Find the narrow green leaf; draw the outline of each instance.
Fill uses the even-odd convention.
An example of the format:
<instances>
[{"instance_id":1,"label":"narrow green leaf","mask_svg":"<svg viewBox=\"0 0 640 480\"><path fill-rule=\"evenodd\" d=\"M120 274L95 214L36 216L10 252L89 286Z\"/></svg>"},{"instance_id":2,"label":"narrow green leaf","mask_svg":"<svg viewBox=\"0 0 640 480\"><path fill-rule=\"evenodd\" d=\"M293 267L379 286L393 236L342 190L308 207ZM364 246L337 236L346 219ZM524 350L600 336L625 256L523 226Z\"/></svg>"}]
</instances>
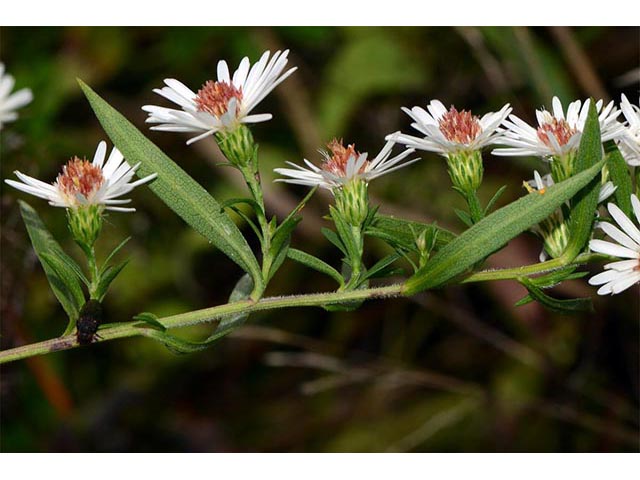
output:
<instances>
[{"instance_id":1,"label":"narrow green leaf","mask_svg":"<svg viewBox=\"0 0 640 480\"><path fill-rule=\"evenodd\" d=\"M401 257L401 254L395 252L383 258L374 264L370 269L368 269L363 279L363 280L367 280L373 278L379 278L388 275L392 270L389 269L390 265Z\"/></svg>"},{"instance_id":2,"label":"narrow green leaf","mask_svg":"<svg viewBox=\"0 0 640 480\"><path fill-rule=\"evenodd\" d=\"M387 215L377 214L371 226L364 230L366 234L386 241L393 246L397 246L410 251L416 251L415 237L421 234L425 229L437 231L435 250L437 250L445 245L455 238L455 234L434 224L430 224L414 221L406 220Z\"/></svg>"},{"instance_id":3,"label":"narrow green leaf","mask_svg":"<svg viewBox=\"0 0 640 480\"><path fill-rule=\"evenodd\" d=\"M81 308L85 301L81 286L74 271L64 262L60 258L66 255L60 246L49 232L37 213L30 205L23 201L19 201L21 214L33 247L42 265L50 285L56 297L69 317L69 323L65 332L70 333L74 326ZM45 256L58 260L54 265L45 260Z\"/></svg>"},{"instance_id":4,"label":"narrow green leaf","mask_svg":"<svg viewBox=\"0 0 640 480\"><path fill-rule=\"evenodd\" d=\"M131 238L132 237L127 237L117 246L115 247L105 260L102 267L101 268L99 274L103 275L104 271L109 267L110 262L113 258L124 246Z\"/></svg>"},{"instance_id":5,"label":"narrow green leaf","mask_svg":"<svg viewBox=\"0 0 640 480\"><path fill-rule=\"evenodd\" d=\"M259 211L262 209L259 205L255 200L248 198L232 198L221 202L220 208L223 209L240 204L244 204L248 205L255 211Z\"/></svg>"},{"instance_id":6,"label":"narrow green leaf","mask_svg":"<svg viewBox=\"0 0 640 480\"><path fill-rule=\"evenodd\" d=\"M102 301L106 294L110 285L113 281L127 264L128 264L129 260L128 259L115 266L111 266L107 267L100 277L100 279L95 293L97 297L98 301Z\"/></svg>"},{"instance_id":7,"label":"narrow green leaf","mask_svg":"<svg viewBox=\"0 0 640 480\"><path fill-rule=\"evenodd\" d=\"M341 287L344 283L344 279L338 271L322 260L314 256L300 250L290 248L287 253L288 258L329 276L335 280Z\"/></svg>"},{"instance_id":8,"label":"narrow green leaf","mask_svg":"<svg viewBox=\"0 0 640 480\"><path fill-rule=\"evenodd\" d=\"M346 248L338 236L335 232L325 227L321 227L321 233L337 248L345 255L347 254Z\"/></svg>"},{"instance_id":9,"label":"narrow green leaf","mask_svg":"<svg viewBox=\"0 0 640 480\"><path fill-rule=\"evenodd\" d=\"M249 246L236 225L221 209L220 204L199 184L149 140L131 123L83 82L79 80L80 85L102 126L112 141L131 164L141 163L139 172L141 176L157 173L158 177L150 184L150 189L186 222L252 276L255 282L262 286L261 272L258 263Z\"/></svg>"},{"instance_id":10,"label":"narrow green leaf","mask_svg":"<svg viewBox=\"0 0 640 480\"><path fill-rule=\"evenodd\" d=\"M302 217L299 216L295 217L290 217L277 228L276 231L271 240L270 253L272 260L268 275L268 279L270 280L280 267L287 255L287 251L289 248L291 235L296 226L302 219Z\"/></svg>"},{"instance_id":11,"label":"narrow green leaf","mask_svg":"<svg viewBox=\"0 0 640 480\"><path fill-rule=\"evenodd\" d=\"M484 215L486 216L490 211L501 196L503 194L507 187L507 185L503 185L498 189L494 195L490 200L487 205L484 211Z\"/></svg>"},{"instance_id":12,"label":"narrow green leaf","mask_svg":"<svg viewBox=\"0 0 640 480\"><path fill-rule=\"evenodd\" d=\"M537 301L546 308L554 312L562 314L572 314L577 312L592 311L593 307L592 302L590 298L585 298L565 299L563 300L554 298L546 294L527 277L524 277L518 280L528 289L531 298Z\"/></svg>"},{"instance_id":13,"label":"narrow green leaf","mask_svg":"<svg viewBox=\"0 0 640 480\"><path fill-rule=\"evenodd\" d=\"M564 181L549 187L544 194L533 192L492 213L446 245L428 261L426 265L405 283L405 294L411 295L423 290L439 286L465 271L503 246L510 240L553 213L559 206L571 198L593 179L600 171L604 162L600 160L598 164Z\"/></svg>"},{"instance_id":14,"label":"narrow green leaf","mask_svg":"<svg viewBox=\"0 0 640 480\"><path fill-rule=\"evenodd\" d=\"M316 186L310 190L307 194L291 212L287 216L282 223L277 229L283 228L287 228L286 226L293 220L304 207L309 200L317 190L319 188ZM278 230L276 230L275 236Z\"/></svg>"},{"instance_id":15,"label":"narrow green leaf","mask_svg":"<svg viewBox=\"0 0 640 480\"><path fill-rule=\"evenodd\" d=\"M617 188L614 194L616 203L629 218L632 218L632 207L630 198L633 190L631 176L628 166L614 141L610 140L605 143L605 151L607 154L607 166L611 180Z\"/></svg>"},{"instance_id":16,"label":"narrow green leaf","mask_svg":"<svg viewBox=\"0 0 640 480\"><path fill-rule=\"evenodd\" d=\"M65 253L61 251L55 254L55 260L62 262L66 268L65 267L65 271L70 270L74 272L77 278L81 281L88 287L91 284L82 271L79 265L69 256ZM49 252L43 255L51 255Z\"/></svg>"},{"instance_id":17,"label":"narrow green leaf","mask_svg":"<svg viewBox=\"0 0 640 480\"><path fill-rule=\"evenodd\" d=\"M166 327L158 321L158 317L154 314L149 312L143 312L133 317L133 319L142 322L142 323L134 326L141 326L150 327L157 330L164 332L166 329Z\"/></svg>"},{"instance_id":18,"label":"narrow green leaf","mask_svg":"<svg viewBox=\"0 0 640 480\"><path fill-rule=\"evenodd\" d=\"M570 237L563 255L568 260L575 258L586 246L592 234L599 193L601 186L600 175L595 175L571 200L571 209L569 221L569 227ZM582 172L601 162L602 154L602 142L597 110L593 99L591 99L588 114L583 131L576 159L576 172Z\"/></svg>"},{"instance_id":19,"label":"narrow green leaf","mask_svg":"<svg viewBox=\"0 0 640 480\"><path fill-rule=\"evenodd\" d=\"M470 214L460 209L454 208L454 212L458 217L467 227L471 227L474 223L472 218Z\"/></svg>"}]
</instances>

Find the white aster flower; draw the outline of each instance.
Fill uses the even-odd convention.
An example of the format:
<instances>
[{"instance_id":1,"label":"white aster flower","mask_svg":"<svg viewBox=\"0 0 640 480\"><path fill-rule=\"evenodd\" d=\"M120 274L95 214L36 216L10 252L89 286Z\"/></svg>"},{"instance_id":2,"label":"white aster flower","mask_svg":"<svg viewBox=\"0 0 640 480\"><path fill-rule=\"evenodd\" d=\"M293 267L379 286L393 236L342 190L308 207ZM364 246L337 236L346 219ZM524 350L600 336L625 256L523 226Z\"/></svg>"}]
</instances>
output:
<instances>
[{"instance_id":1,"label":"white aster flower","mask_svg":"<svg viewBox=\"0 0 640 480\"><path fill-rule=\"evenodd\" d=\"M273 171L290 178L275 180L289 183L315 187L316 186L331 190L342 187L355 179L361 180L366 183L378 177L404 167L419 160L415 159L402 163L401 162L416 150L408 149L395 157L391 157L391 151L395 143L393 134L378 155L372 160L368 160L368 154L356 152L354 144L343 146L342 140L335 139L328 144L330 152L320 151L324 158L321 168L304 158L306 168L290 162L285 162L294 168L277 168Z\"/></svg>"},{"instance_id":2,"label":"white aster flower","mask_svg":"<svg viewBox=\"0 0 640 480\"><path fill-rule=\"evenodd\" d=\"M491 152L495 155L510 156L540 156L548 160L555 156L562 156L577 151L588 113L590 100L586 100L584 104L579 100L570 103L565 116L561 101L555 96L552 101L553 113L543 109L535 111L539 127L534 128L513 114L503 123L507 129L496 143L509 146L506 148L495 149ZM603 109L603 101L599 100L596 104L600 126L602 142L621 136L624 127L616 120L620 113L612 101Z\"/></svg>"},{"instance_id":3,"label":"white aster flower","mask_svg":"<svg viewBox=\"0 0 640 480\"><path fill-rule=\"evenodd\" d=\"M628 164L632 166L640 166L640 108L636 105L630 103L623 93L620 106L626 120L627 124L624 134L618 138L620 150Z\"/></svg>"},{"instance_id":4,"label":"white aster flower","mask_svg":"<svg viewBox=\"0 0 640 480\"><path fill-rule=\"evenodd\" d=\"M604 265L605 271L594 276L588 281L592 285L603 285L597 290L598 295L618 294L640 281L640 231L616 204L608 203L608 210L620 228L606 222L600 222L599 227L617 243L595 239L590 241L589 247L592 251L625 259ZM631 201L636 220L640 224L640 202L636 195L631 195Z\"/></svg>"},{"instance_id":5,"label":"white aster flower","mask_svg":"<svg viewBox=\"0 0 640 480\"><path fill-rule=\"evenodd\" d=\"M16 110L26 105L32 101L33 97L31 90L26 87L16 92L11 93L15 83L14 77L5 73L5 68L4 64L0 62L0 130L2 130L3 124L14 121L18 118Z\"/></svg>"},{"instance_id":6,"label":"white aster flower","mask_svg":"<svg viewBox=\"0 0 640 480\"><path fill-rule=\"evenodd\" d=\"M481 118L473 115L467 110L458 111L453 105L448 111L439 100L432 100L427 107L427 111L420 107L416 106L411 109L405 107L401 109L415 121L410 125L425 137L420 137L404 134L397 135L397 142L416 149L438 153L442 155L460 152L477 151L490 144L495 143L496 138L501 135L498 128L512 110L508 103L500 111L488 113Z\"/></svg>"},{"instance_id":7,"label":"white aster flower","mask_svg":"<svg viewBox=\"0 0 640 480\"><path fill-rule=\"evenodd\" d=\"M297 66L282 73L288 62L287 57L289 50L283 52L277 51L269 60L270 52L266 51L257 63L250 67L249 57L244 57L231 78L226 60L219 61L217 67L217 81L209 80L196 93L176 79L164 79L165 87L153 91L180 106L181 110L172 109L159 106L147 105L141 108L149 114L146 123L160 124L150 128L154 130L180 132L201 132L186 142L189 144L220 131L229 131L235 129L240 123L255 123L271 120L272 114L258 114L250 115L251 111L278 85L295 71Z\"/></svg>"},{"instance_id":8,"label":"white aster flower","mask_svg":"<svg viewBox=\"0 0 640 480\"><path fill-rule=\"evenodd\" d=\"M135 208L126 208L117 206L131 202L130 200L116 198L128 193L136 187L155 178L157 174L153 174L130 183L139 165L131 166L125 161L118 149L114 147L105 164L107 144L103 141L99 143L92 162L74 157L63 167L62 171L51 185L17 171L14 172L21 182L5 179L6 183L22 191L46 200L53 206L73 209L85 206L103 206L108 210L127 212L135 211Z\"/></svg>"}]
</instances>

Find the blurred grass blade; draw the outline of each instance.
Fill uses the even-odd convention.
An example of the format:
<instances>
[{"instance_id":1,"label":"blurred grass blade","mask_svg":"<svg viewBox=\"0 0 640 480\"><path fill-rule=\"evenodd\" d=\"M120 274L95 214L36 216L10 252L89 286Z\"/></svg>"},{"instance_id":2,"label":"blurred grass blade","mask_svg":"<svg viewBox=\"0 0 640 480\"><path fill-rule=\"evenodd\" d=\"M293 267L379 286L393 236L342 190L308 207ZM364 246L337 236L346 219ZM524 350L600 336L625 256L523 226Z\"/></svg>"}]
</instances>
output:
<instances>
[{"instance_id":1,"label":"blurred grass blade","mask_svg":"<svg viewBox=\"0 0 640 480\"><path fill-rule=\"evenodd\" d=\"M592 234L599 194L601 186L600 175L596 175L592 180L571 199L571 209L569 223L570 239L562 256L569 261L576 257L586 246ZM588 114L583 131L576 159L576 173L585 171L602 160L602 148L601 135L598 116L594 100L591 98Z\"/></svg>"},{"instance_id":2,"label":"blurred grass blade","mask_svg":"<svg viewBox=\"0 0 640 480\"><path fill-rule=\"evenodd\" d=\"M483 219L442 248L428 263L405 283L405 294L411 295L423 290L439 286L465 271L503 246L510 240L547 217L561 205L571 198L593 179L601 171L603 160L590 168L564 181L549 187L544 194L533 192L498 210Z\"/></svg>"},{"instance_id":3,"label":"blurred grass blade","mask_svg":"<svg viewBox=\"0 0 640 480\"><path fill-rule=\"evenodd\" d=\"M19 201L20 211L33 247L42 265L50 285L56 297L69 317L69 322L64 334L70 333L74 327L80 310L86 301L78 278L74 270L67 265L68 257L47 229L35 210L24 201Z\"/></svg>"},{"instance_id":4,"label":"blurred grass blade","mask_svg":"<svg viewBox=\"0 0 640 480\"><path fill-rule=\"evenodd\" d=\"M632 193L632 181L628 166L614 141L610 140L605 143L605 151L607 154L607 165L611 180L617 188L614 194L615 198L615 202L629 218L632 218L632 207L630 197Z\"/></svg>"},{"instance_id":5,"label":"blurred grass blade","mask_svg":"<svg viewBox=\"0 0 640 480\"><path fill-rule=\"evenodd\" d=\"M236 225L222 209L220 204L200 185L147 138L122 115L105 101L83 82L79 80L80 85L108 136L131 164L141 163L140 176L157 173L158 177L149 185L152 191L159 197L176 213L192 227L252 276L255 281L262 287L261 273L260 268L249 246Z\"/></svg>"}]
</instances>

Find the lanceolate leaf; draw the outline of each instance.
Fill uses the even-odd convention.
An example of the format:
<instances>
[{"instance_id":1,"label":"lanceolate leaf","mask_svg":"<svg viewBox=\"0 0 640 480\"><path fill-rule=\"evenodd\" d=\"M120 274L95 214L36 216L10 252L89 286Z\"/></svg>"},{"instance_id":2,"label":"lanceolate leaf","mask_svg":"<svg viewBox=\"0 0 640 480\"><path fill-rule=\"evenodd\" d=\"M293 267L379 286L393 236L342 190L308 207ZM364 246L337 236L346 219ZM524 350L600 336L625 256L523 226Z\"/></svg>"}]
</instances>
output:
<instances>
[{"instance_id":1,"label":"lanceolate leaf","mask_svg":"<svg viewBox=\"0 0 640 480\"><path fill-rule=\"evenodd\" d=\"M34 249L43 267L52 290L69 317L70 321L65 332L70 333L78 317L79 311L85 301L80 283L73 269L67 264L66 255L41 220L37 213L30 205L23 201L19 201L21 214Z\"/></svg>"},{"instance_id":2,"label":"lanceolate leaf","mask_svg":"<svg viewBox=\"0 0 640 480\"><path fill-rule=\"evenodd\" d=\"M614 194L616 203L628 217L632 218L632 207L630 199L632 192L632 183L629 168L614 141L611 140L605 143L605 150L607 154L607 165L611 179L614 184L617 188Z\"/></svg>"},{"instance_id":3,"label":"lanceolate leaf","mask_svg":"<svg viewBox=\"0 0 640 480\"><path fill-rule=\"evenodd\" d=\"M314 256L300 250L290 248L287 253L287 256L291 259L295 261L327 275L334 279L341 287L344 283L344 280L341 274L331 266L322 260Z\"/></svg>"},{"instance_id":4,"label":"lanceolate leaf","mask_svg":"<svg viewBox=\"0 0 640 480\"><path fill-rule=\"evenodd\" d=\"M99 96L88 86L79 80L80 85L105 131L130 164L142 164L138 172L142 176L157 172L158 176L149 187L175 212L192 227L252 276L255 281L262 285L260 268L248 244L235 224L221 208L220 204L200 185L147 138L122 115Z\"/></svg>"},{"instance_id":5,"label":"lanceolate leaf","mask_svg":"<svg viewBox=\"0 0 640 480\"><path fill-rule=\"evenodd\" d=\"M572 198L569 225L570 239L563 255L568 260L573 260L585 247L590 238L593 228L599 193L601 185L600 180L600 175L595 175L589 183ZM601 161L602 156L602 146L599 122L594 100L591 98L588 114L582 135L576 161L576 172L584 171Z\"/></svg>"},{"instance_id":6,"label":"lanceolate leaf","mask_svg":"<svg viewBox=\"0 0 640 480\"><path fill-rule=\"evenodd\" d=\"M489 215L446 245L428 261L426 265L405 283L405 294L411 295L423 290L439 286L467 270L475 264L503 246L510 240L547 217L561 205L571 198L593 179L601 171L603 160L590 168L564 181L549 187L544 194L533 192Z\"/></svg>"}]
</instances>

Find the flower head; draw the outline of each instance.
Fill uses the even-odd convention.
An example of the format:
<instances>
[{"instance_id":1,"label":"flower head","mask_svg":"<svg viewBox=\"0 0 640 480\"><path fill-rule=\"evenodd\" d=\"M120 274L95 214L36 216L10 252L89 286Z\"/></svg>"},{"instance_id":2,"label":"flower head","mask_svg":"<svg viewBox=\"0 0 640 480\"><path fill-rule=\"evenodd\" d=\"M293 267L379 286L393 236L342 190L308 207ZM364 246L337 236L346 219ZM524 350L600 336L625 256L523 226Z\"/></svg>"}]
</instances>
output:
<instances>
[{"instance_id":1,"label":"flower head","mask_svg":"<svg viewBox=\"0 0 640 480\"><path fill-rule=\"evenodd\" d=\"M510 105L506 105L498 112L491 112L480 118L465 110L459 111L452 105L448 111L439 100L432 100L427 107L427 111L420 107L416 106L410 109L404 107L401 109L415 121L410 125L422 134L422 138L400 133L397 137L398 142L417 149L439 153L443 155L465 151L476 151L494 142L500 134L498 128L511 111Z\"/></svg>"},{"instance_id":2,"label":"flower head","mask_svg":"<svg viewBox=\"0 0 640 480\"><path fill-rule=\"evenodd\" d=\"M0 130L2 130L3 124L14 121L18 118L16 110L26 105L32 101L33 97L31 90L27 88L22 89L16 92L11 93L15 83L15 79L10 75L5 73L5 67L3 63L0 63Z\"/></svg>"},{"instance_id":3,"label":"flower head","mask_svg":"<svg viewBox=\"0 0 640 480\"><path fill-rule=\"evenodd\" d=\"M105 164L107 143L103 141L99 143L92 162L74 156L64 167L53 184L46 183L17 171L15 173L21 182L13 180L5 180L8 185L35 196L48 200L52 206L74 209L85 206L100 206L110 210L128 212L135 211L135 208L126 208L117 206L131 202L129 199L117 199L136 187L153 179L158 175L153 174L133 182L130 182L139 165L131 166L124 160L122 154L114 147Z\"/></svg>"},{"instance_id":4,"label":"flower head","mask_svg":"<svg viewBox=\"0 0 640 480\"><path fill-rule=\"evenodd\" d=\"M536 111L538 126L534 128L513 114L503 123L506 128L503 136L495 142L509 147L492 150L493 155L514 156L524 156L528 155L539 156L549 160L554 156L562 156L577 151L588 113L590 100L586 100L584 104L579 100L572 102L568 107L565 115L561 101L555 96L552 101L553 113L543 109ZM603 142L617 137L622 134L623 128L616 120L620 112L611 101L603 110L603 100L596 102L596 109L599 115L600 129Z\"/></svg>"},{"instance_id":5,"label":"flower head","mask_svg":"<svg viewBox=\"0 0 640 480\"><path fill-rule=\"evenodd\" d=\"M620 106L626 120L627 124L624 134L619 137L619 144L621 152L629 165L634 166L640 166L640 108L636 105L630 103L624 94L621 96L621 102Z\"/></svg>"},{"instance_id":6,"label":"flower head","mask_svg":"<svg viewBox=\"0 0 640 480\"><path fill-rule=\"evenodd\" d=\"M265 52L257 63L251 66L248 57L243 58L237 70L230 76L228 65L223 59L219 62L217 68L217 80L208 80L196 93L176 79L164 79L165 87L153 91L180 106L181 110L167 108L159 106L147 105L141 108L149 114L146 122L159 125L150 128L154 130L180 132L195 132L200 133L186 142L189 144L220 131L231 131L243 123L256 123L272 119L272 114L258 114L250 115L251 111L278 85L298 68L292 68L283 73L288 61L288 49L283 52L278 51L270 58L270 51Z\"/></svg>"},{"instance_id":7,"label":"flower head","mask_svg":"<svg viewBox=\"0 0 640 480\"><path fill-rule=\"evenodd\" d=\"M615 204L609 203L607 209L620 228L606 222L600 222L599 227L617 243L595 239L590 241L589 247L592 251L625 259L604 265L605 271L598 274L589 279L590 285L603 285L597 290L598 295L618 294L640 281L640 230ZM631 201L636 220L640 224L640 201L636 195L631 195Z\"/></svg>"},{"instance_id":8,"label":"flower head","mask_svg":"<svg viewBox=\"0 0 640 480\"><path fill-rule=\"evenodd\" d=\"M278 168L274 171L289 178L276 180L289 183L310 186L318 186L331 190L342 187L354 179L362 180L366 183L378 177L404 167L418 160L416 159L400 163L416 150L408 149L395 157L391 157L391 151L395 143L393 135L391 138L377 156L372 160L368 160L368 153L358 153L354 144L344 146L342 140L332 140L328 145L329 151L320 151L324 158L323 164L319 167L304 158L307 168L298 165L291 162L285 162L294 168Z\"/></svg>"}]
</instances>

